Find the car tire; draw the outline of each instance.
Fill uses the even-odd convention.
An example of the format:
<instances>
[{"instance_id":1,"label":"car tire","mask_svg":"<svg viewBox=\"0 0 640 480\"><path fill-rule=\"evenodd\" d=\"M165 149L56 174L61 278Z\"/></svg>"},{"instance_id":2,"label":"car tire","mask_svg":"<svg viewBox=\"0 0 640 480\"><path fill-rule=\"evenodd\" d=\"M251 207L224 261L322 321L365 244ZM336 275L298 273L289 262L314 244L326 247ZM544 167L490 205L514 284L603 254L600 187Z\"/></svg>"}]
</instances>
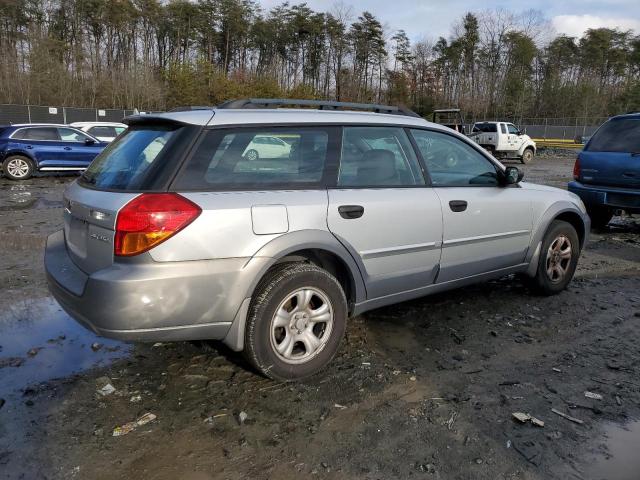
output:
<instances>
[{"instance_id":1,"label":"car tire","mask_svg":"<svg viewBox=\"0 0 640 480\"><path fill-rule=\"evenodd\" d=\"M337 351L346 327L347 313L347 301L341 285L333 275L315 265L306 263L288 263L273 269L261 280L252 299L246 323L244 356L256 370L267 377L281 381L302 380L315 374L329 364ZM322 320L314 322L314 318Z\"/></svg>"},{"instance_id":2,"label":"car tire","mask_svg":"<svg viewBox=\"0 0 640 480\"><path fill-rule=\"evenodd\" d=\"M520 160L522 164L527 164L531 162L533 160L534 156L534 150L531 148L526 148L524 151L522 156Z\"/></svg>"},{"instance_id":3,"label":"car tire","mask_svg":"<svg viewBox=\"0 0 640 480\"><path fill-rule=\"evenodd\" d=\"M601 229L605 228L612 218L615 211L611 208L602 206L587 206L587 212L591 220L591 226L596 229Z\"/></svg>"},{"instance_id":4,"label":"car tire","mask_svg":"<svg viewBox=\"0 0 640 480\"><path fill-rule=\"evenodd\" d=\"M33 175L34 169L33 162L27 157L19 155L12 155L5 159L2 166L4 175L11 180L17 181L29 179Z\"/></svg>"},{"instance_id":5,"label":"car tire","mask_svg":"<svg viewBox=\"0 0 640 480\"><path fill-rule=\"evenodd\" d=\"M580 253L580 247L578 235L574 227L565 221L553 220L543 239L536 274L533 280L533 286L540 293L544 295L554 295L564 290L573 278Z\"/></svg>"},{"instance_id":6,"label":"car tire","mask_svg":"<svg viewBox=\"0 0 640 480\"><path fill-rule=\"evenodd\" d=\"M259 155L258 152L254 149L250 149L250 150L246 152L245 157L247 160L254 161L259 159Z\"/></svg>"}]
</instances>

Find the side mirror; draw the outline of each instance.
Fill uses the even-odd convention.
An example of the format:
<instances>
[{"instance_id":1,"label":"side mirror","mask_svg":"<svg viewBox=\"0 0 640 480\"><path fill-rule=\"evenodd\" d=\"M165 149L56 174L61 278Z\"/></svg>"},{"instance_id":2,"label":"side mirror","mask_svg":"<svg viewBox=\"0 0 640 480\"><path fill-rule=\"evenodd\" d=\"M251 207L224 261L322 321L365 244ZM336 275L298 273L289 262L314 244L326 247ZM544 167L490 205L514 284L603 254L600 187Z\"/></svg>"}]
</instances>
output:
<instances>
[{"instance_id":1,"label":"side mirror","mask_svg":"<svg viewBox=\"0 0 640 480\"><path fill-rule=\"evenodd\" d=\"M96 143L96 141L94 139L90 138L86 138L85 140L85 144L88 145L92 145Z\"/></svg>"},{"instance_id":2,"label":"side mirror","mask_svg":"<svg viewBox=\"0 0 640 480\"><path fill-rule=\"evenodd\" d=\"M524 176L524 172L522 172L516 167L510 166L505 169L503 173L504 184L507 185L516 184L520 182Z\"/></svg>"}]
</instances>

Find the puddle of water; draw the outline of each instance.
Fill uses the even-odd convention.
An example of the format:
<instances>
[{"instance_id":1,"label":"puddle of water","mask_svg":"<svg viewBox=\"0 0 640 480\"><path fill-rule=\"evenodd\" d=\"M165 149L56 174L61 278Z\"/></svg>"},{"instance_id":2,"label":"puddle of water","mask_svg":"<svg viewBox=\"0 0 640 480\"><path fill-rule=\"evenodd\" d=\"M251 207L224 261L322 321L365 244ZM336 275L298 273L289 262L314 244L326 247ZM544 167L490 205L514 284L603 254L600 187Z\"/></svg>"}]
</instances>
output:
<instances>
[{"instance_id":1,"label":"puddle of water","mask_svg":"<svg viewBox=\"0 0 640 480\"><path fill-rule=\"evenodd\" d=\"M640 421L636 421L625 425L611 424L607 425L605 429L606 444L608 452L608 456L599 458L587 470L585 478L596 480L637 480L640 476L640 455L638 455L638 447L640 444Z\"/></svg>"},{"instance_id":2,"label":"puddle of water","mask_svg":"<svg viewBox=\"0 0 640 480\"><path fill-rule=\"evenodd\" d=\"M24 182L10 182L5 179L0 180L0 188L3 190L4 194L0 200L0 211L58 208L62 206L62 192L68 182L64 179L50 179L34 178Z\"/></svg>"},{"instance_id":3,"label":"puddle of water","mask_svg":"<svg viewBox=\"0 0 640 480\"><path fill-rule=\"evenodd\" d=\"M61 378L100 365L104 365L116 359L127 356L131 349L130 345L116 341L98 337L81 326L66 314L52 298L36 300L20 301L13 304L0 314L0 397L9 395L23 389L28 386L56 378ZM13 364L22 362L20 366L1 366L13 358ZM91 345L96 342L103 345L99 350L93 351ZM27 353L32 349L39 349L35 355L31 356Z\"/></svg>"}]
</instances>

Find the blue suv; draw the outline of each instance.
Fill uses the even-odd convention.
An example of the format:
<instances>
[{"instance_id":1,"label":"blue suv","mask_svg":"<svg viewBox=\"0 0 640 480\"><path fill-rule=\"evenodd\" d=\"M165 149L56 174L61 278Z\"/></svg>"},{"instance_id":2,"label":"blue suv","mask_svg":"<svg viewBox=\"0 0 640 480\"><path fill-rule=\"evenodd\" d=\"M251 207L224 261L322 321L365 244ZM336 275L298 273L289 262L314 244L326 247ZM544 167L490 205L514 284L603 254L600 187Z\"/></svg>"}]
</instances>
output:
<instances>
[{"instance_id":1,"label":"blue suv","mask_svg":"<svg viewBox=\"0 0 640 480\"><path fill-rule=\"evenodd\" d=\"M640 213L640 113L635 113L613 117L603 124L590 139L578 156L574 168L574 181L568 184L568 190L580 196L591 218L592 226L601 228L607 225L616 210L624 210L628 213Z\"/></svg>"},{"instance_id":2,"label":"blue suv","mask_svg":"<svg viewBox=\"0 0 640 480\"><path fill-rule=\"evenodd\" d=\"M0 161L5 176L12 180L24 180L30 178L35 171L73 171L84 170L91 162L108 144L99 140L92 136L77 129L64 125L42 124L25 124L0 127Z\"/></svg>"}]
</instances>

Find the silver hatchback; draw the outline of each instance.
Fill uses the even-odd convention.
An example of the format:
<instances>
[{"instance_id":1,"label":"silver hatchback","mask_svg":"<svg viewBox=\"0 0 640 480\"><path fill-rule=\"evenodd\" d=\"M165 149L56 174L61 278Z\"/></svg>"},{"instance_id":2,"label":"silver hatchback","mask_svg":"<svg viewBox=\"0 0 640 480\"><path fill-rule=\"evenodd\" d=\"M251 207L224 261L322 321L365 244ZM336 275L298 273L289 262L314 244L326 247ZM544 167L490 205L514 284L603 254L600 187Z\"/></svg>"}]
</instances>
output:
<instances>
[{"instance_id":1,"label":"silver hatchback","mask_svg":"<svg viewBox=\"0 0 640 480\"><path fill-rule=\"evenodd\" d=\"M330 361L338 349L348 318L378 307L517 272L525 274L542 294L559 293L570 282L591 224L579 197L565 191L522 182L517 167L505 167L480 147L454 131L428 122L409 111L388 106L307 101L255 99L231 102L215 108L128 117L128 130L107 147L65 194L64 230L48 237L45 264L51 292L70 315L99 335L127 340L154 341L216 339L245 354L259 372L280 380L300 379L315 373ZM276 109L284 105L313 108Z\"/></svg>"}]
</instances>

